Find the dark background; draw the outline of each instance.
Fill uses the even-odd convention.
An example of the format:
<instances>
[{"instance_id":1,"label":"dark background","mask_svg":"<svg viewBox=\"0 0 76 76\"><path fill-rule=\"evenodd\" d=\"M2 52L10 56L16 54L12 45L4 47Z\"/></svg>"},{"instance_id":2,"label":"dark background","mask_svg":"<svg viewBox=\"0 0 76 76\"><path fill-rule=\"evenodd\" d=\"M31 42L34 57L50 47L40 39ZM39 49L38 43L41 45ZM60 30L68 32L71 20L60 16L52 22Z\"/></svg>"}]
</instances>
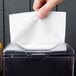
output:
<instances>
[{"instance_id":1,"label":"dark background","mask_svg":"<svg viewBox=\"0 0 76 76\"><path fill-rule=\"evenodd\" d=\"M0 0L0 42L2 42L4 46L4 47L10 42L9 29L9 14L20 13L21 12L32 11L32 8L33 0ZM67 21L66 36L66 42L69 43L76 51L76 0L63 0L65 1L56 8L54 10L62 11L66 11L67 13Z\"/></svg>"}]
</instances>

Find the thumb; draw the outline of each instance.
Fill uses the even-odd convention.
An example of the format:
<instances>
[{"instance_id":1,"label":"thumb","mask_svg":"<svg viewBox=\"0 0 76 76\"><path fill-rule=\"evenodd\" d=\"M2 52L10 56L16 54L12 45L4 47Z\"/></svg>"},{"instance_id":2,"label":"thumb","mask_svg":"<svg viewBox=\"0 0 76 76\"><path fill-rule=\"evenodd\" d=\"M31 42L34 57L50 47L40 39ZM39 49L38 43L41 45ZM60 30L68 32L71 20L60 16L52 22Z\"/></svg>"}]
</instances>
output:
<instances>
[{"instance_id":1,"label":"thumb","mask_svg":"<svg viewBox=\"0 0 76 76\"><path fill-rule=\"evenodd\" d=\"M57 5L61 3L63 0L47 0L46 4L43 5L37 12L38 19L39 18L44 18L50 11L51 10Z\"/></svg>"}]
</instances>

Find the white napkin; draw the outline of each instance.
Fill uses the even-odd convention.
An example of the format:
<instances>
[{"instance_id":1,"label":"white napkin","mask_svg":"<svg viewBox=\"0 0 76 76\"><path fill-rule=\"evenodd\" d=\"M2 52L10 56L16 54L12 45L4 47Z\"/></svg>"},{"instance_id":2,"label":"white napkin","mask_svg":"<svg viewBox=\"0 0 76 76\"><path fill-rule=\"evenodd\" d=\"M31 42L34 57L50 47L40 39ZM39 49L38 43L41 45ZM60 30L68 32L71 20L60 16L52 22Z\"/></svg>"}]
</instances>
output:
<instances>
[{"instance_id":1,"label":"white napkin","mask_svg":"<svg viewBox=\"0 0 76 76\"><path fill-rule=\"evenodd\" d=\"M64 12L53 12L49 13L49 14L46 18L42 19L38 19L36 16L36 13L34 12L25 12L23 13L12 14L9 16L10 24L10 35L11 41L12 43L16 43L18 45L24 48L24 49L33 50L40 50L49 49L53 48L61 43L64 43L65 42L65 38L66 22L66 13Z\"/></svg>"}]
</instances>

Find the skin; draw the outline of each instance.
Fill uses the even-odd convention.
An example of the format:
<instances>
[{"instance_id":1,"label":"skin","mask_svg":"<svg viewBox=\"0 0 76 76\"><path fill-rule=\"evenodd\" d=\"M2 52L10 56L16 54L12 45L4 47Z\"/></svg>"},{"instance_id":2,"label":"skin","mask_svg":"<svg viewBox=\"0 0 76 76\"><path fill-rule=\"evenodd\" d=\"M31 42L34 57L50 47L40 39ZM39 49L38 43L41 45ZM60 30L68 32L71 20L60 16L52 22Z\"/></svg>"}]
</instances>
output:
<instances>
[{"instance_id":1,"label":"skin","mask_svg":"<svg viewBox=\"0 0 76 76\"><path fill-rule=\"evenodd\" d=\"M36 13L37 17L41 19L47 16L50 11L55 7L56 7L56 5L60 4L60 3L64 1L62 0L34 0L33 8Z\"/></svg>"}]
</instances>

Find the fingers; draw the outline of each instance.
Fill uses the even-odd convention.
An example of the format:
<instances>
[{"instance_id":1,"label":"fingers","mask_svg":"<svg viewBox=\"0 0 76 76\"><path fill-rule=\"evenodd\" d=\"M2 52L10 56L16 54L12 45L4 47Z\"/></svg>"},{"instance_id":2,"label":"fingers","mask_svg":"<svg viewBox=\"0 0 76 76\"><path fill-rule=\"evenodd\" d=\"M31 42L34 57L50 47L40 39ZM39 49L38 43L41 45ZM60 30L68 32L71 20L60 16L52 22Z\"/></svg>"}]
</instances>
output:
<instances>
[{"instance_id":1,"label":"fingers","mask_svg":"<svg viewBox=\"0 0 76 76\"><path fill-rule=\"evenodd\" d=\"M36 0L36 2L35 2L36 4L34 4L34 9L35 9L35 11L37 11L37 16L38 18L44 18L45 16L47 16L48 13L49 13L50 10L52 10L56 5L60 4L63 0L46 0L46 3L42 7L41 2L39 2L40 0ZM37 6L35 7L35 6ZM43 0L42 0L43 1ZM37 2L37 3L36 2Z\"/></svg>"},{"instance_id":2,"label":"fingers","mask_svg":"<svg viewBox=\"0 0 76 76\"><path fill-rule=\"evenodd\" d=\"M46 0L35 0L33 5L33 9L36 11L39 10L45 1Z\"/></svg>"}]
</instances>

